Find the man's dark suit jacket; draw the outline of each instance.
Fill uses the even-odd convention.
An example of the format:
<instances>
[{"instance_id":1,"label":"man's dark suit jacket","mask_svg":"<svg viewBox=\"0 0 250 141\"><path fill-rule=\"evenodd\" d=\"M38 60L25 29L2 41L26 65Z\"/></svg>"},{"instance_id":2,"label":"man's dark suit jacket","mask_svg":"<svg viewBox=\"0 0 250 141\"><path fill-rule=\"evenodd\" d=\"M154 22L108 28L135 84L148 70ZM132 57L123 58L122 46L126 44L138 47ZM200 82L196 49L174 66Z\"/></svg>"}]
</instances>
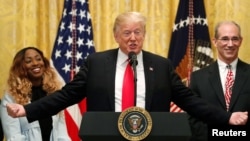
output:
<instances>
[{"instance_id":1,"label":"man's dark suit jacket","mask_svg":"<svg viewBox=\"0 0 250 141\"><path fill-rule=\"evenodd\" d=\"M32 121L55 114L69 106L81 101L85 96L87 99L87 111L115 111L115 75L118 49L112 49L110 50L89 55L74 78L71 82L66 84L61 90L44 98L30 104L24 106L28 120ZM183 84L179 76L175 72L169 60L163 57L144 51L143 52L143 62L145 75L146 95L145 109L150 112L154 111L163 112L169 112L171 100L175 102L176 104L189 113L208 122L228 124L231 114L207 104L202 100L193 95L190 90Z\"/></svg>"},{"instance_id":2,"label":"man's dark suit jacket","mask_svg":"<svg viewBox=\"0 0 250 141\"><path fill-rule=\"evenodd\" d=\"M226 111L226 106L224 94L222 86L220 77L218 64L216 60L214 63L213 63L207 67L194 72L192 74L190 82L190 87L194 93L194 94L212 104L218 108L218 109ZM237 65L236 70L236 74L234 84L233 86L231 99L230 103L229 112L244 111L249 111L250 105L249 107L250 101L250 65L244 62L239 59ZM210 133L206 132L209 131L207 128L208 125L201 122L197 119L192 117L190 117L190 124L194 134L194 139L192 140L199 141L205 141ZM213 125L209 125L209 128L213 128Z\"/></svg>"}]
</instances>

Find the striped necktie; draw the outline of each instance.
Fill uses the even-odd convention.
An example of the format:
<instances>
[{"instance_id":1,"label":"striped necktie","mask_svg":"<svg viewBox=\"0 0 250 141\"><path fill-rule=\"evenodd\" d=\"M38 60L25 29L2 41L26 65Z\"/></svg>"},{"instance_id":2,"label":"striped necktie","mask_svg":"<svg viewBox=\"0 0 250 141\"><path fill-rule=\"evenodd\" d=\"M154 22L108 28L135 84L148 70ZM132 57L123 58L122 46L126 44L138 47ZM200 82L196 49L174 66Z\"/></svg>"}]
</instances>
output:
<instances>
[{"instance_id":1,"label":"striped necktie","mask_svg":"<svg viewBox=\"0 0 250 141\"><path fill-rule=\"evenodd\" d=\"M233 83L234 83L233 74L232 70L231 65L227 65L229 66L226 66L228 70L226 78L225 89L225 94L226 108L228 112L229 109L230 101L232 93Z\"/></svg>"}]
</instances>

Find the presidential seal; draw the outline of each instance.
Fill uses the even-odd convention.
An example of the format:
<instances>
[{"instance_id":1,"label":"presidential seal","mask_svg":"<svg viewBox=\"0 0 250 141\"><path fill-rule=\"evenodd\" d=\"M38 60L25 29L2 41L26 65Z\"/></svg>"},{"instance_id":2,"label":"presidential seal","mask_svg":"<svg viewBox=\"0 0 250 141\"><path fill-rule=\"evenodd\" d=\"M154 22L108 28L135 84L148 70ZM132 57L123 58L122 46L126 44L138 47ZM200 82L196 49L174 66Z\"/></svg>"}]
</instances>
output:
<instances>
[{"instance_id":1,"label":"presidential seal","mask_svg":"<svg viewBox=\"0 0 250 141\"><path fill-rule=\"evenodd\" d=\"M119 115L118 122L118 128L121 135L126 139L130 141L139 141L144 139L148 136L151 131L152 127L152 120L150 115L145 109L138 107L131 107L126 109Z\"/></svg>"}]
</instances>

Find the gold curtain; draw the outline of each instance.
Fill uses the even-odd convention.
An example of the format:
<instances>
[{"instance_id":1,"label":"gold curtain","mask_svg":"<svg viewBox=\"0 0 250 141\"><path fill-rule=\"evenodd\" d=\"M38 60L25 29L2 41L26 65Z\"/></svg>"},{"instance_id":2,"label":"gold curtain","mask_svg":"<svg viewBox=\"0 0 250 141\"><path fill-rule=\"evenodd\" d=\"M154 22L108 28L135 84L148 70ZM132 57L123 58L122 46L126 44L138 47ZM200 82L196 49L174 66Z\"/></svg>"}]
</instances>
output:
<instances>
[{"instance_id":1,"label":"gold curtain","mask_svg":"<svg viewBox=\"0 0 250 141\"><path fill-rule=\"evenodd\" d=\"M1 66L0 73L1 77L0 82L0 96L2 96L9 70L13 57L18 50L26 46L35 46L41 49L48 58L50 57L57 31L58 26L62 13L64 0L0 0L0 62ZM127 11L138 11L144 14L147 18L147 31L146 40L144 44L144 49L153 52L162 56L167 57L171 35L179 0L89 0L89 7L92 20L95 47L97 52L117 47L117 45L113 38L112 29L114 18L120 13ZM213 29L218 21L225 20L233 20L237 22L241 25L243 38L244 38L239 55L241 59L247 62L250 62L250 56L248 55L250 44L250 40L247 40L247 36L250 35L250 27L248 22L250 15L248 11L250 4L250 0L204 0L209 27L210 35L212 37L214 33Z\"/></svg>"}]
</instances>

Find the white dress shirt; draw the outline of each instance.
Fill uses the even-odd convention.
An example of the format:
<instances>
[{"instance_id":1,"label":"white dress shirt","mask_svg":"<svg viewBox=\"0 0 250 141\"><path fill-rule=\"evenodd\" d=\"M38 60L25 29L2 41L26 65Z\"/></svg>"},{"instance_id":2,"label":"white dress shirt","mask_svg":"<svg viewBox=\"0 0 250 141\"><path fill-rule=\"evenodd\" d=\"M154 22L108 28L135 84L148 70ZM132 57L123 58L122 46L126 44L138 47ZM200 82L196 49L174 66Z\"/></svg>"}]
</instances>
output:
<instances>
[{"instance_id":1,"label":"white dress shirt","mask_svg":"<svg viewBox=\"0 0 250 141\"><path fill-rule=\"evenodd\" d=\"M123 78L125 71L125 70L127 63L128 56L125 54L119 49L118 52L116 67L115 84L115 112L121 112L122 110L121 104L122 94ZM145 108L145 79L143 63L142 56L143 55L141 51L137 56L138 65L136 67L137 77L137 81L136 85L137 87L136 98L137 96L136 102L136 106L140 107Z\"/></svg>"}]
</instances>

